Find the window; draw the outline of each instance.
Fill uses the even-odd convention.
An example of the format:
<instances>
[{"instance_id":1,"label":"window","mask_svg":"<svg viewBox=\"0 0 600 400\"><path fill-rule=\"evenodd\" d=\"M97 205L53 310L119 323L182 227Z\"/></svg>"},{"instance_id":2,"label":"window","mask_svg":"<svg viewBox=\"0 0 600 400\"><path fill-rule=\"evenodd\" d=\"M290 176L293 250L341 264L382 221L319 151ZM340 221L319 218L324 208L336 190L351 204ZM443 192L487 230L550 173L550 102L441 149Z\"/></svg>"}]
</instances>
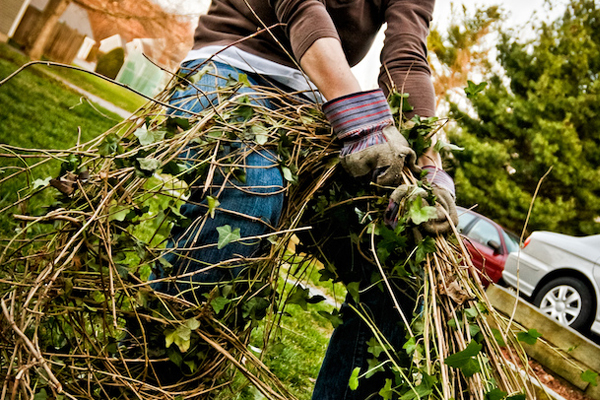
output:
<instances>
[{"instance_id":1,"label":"window","mask_svg":"<svg viewBox=\"0 0 600 400\"><path fill-rule=\"evenodd\" d=\"M506 233L508 232L503 231L503 235L507 249L507 250L510 254L510 252L518 251L519 247L519 238L518 238L512 234Z\"/></svg>"},{"instance_id":2,"label":"window","mask_svg":"<svg viewBox=\"0 0 600 400\"><path fill-rule=\"evenodd\" d=\"M466 212L460 213L459 211L459 222L457 226L457 229L459 233L463 232L463 231L475 218L475 216L465 211Z\"/></svg>"},{"instance_id":3,"label":"window","mask_svg":"<svg viewBox=\"0 0 600 400\"><path fill-rule=\"evenodd\" d=\"M499 245L501 242L500 237L497 230L495 226L488 222L483 220L478 220L468 233L468 237L472 240L479 243L491 248L488 244L490 240L495 240Z\"/></svg>"}]
</instances>

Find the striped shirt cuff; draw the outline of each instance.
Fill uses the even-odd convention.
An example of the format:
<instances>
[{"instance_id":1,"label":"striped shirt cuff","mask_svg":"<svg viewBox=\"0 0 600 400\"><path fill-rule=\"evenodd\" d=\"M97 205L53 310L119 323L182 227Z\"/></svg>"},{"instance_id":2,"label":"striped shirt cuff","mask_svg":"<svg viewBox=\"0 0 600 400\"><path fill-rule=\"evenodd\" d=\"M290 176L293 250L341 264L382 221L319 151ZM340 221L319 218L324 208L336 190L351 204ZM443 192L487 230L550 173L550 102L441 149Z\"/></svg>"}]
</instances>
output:
<instances>
[{"instance_id":1,"label":"striped shirt cuff","mask_svg":"<svg viewBox=\"0 0 600 400\"><path fill-rule=\"evenodd\" d=\"M339 139L351 137L356 138L365 136L380 131L387 126L393 124L393 119L391 111L382 90L377 89L375 90L355 93L337 98L328 102L323 105L323 110L327 119L331 124L335 133Z\"/></svg>"},{"instance_id":2,"label":"striped shirt cuff","mask_svg":"<svg viewBox=\"0 0 600 400\"><path fill-rule=\"evenodd\" d=\"M421 167L427 172L425 179L431 184L448 190L452 195L455 199L455 187L454 182L450 175L443 170L431 165Z\"/></svg>"}]
</instances>

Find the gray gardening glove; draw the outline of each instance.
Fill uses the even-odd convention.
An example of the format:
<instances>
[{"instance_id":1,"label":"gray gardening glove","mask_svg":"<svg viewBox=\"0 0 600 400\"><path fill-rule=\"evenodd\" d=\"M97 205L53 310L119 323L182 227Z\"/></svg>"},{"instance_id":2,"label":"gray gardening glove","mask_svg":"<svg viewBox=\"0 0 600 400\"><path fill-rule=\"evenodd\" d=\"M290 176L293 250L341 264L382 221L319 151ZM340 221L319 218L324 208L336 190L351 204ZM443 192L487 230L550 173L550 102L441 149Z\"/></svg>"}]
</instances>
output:
<instances>
[{"instance_id":1,"label":"gray gardening glove","mask_svg":"<svg viewBox=\"0 0 600 400\"><path fill-rule=\"evenodd\" d=\"M407 141L404 137L394 126L392 114L386 99L382 91L379 89L370 91L351 94L329 101L323 105L323 111L331 124L336 135L344 144L340 153L341 163L347 172L354 177L368 176L379 185L388 186L397 186L401 181L401 173L405 164L415 173L419 173L420 169L416 164L416 154L409 146Z\"/></svg>"},{"instance_id":2,"label":"gray gardening glove","mask_svg":"<svg viewBox=\"0 0 600 400\"><path fill-rule=\"evenodd\" d=\"M450 220L455 226L458 222L458 217L455 202L455 192L453 180L446 172L433 166L426 166L422 168L427 171L427 175L425 179L431 184L433 194L436 198L435 206L437 213L436 217L420 224L425 231L431 234L443 234L451 231L451 227ZM384 216L384 220L387 225L394 229L397 223L400 204L404 201L413 202L416 198L421 197L425 207L430 205L427 200L428 194L426 190L416 185L401 185L390 195L390 202ZM446 213L450 219L447 218Z\"/></svg>"}]
</instances>

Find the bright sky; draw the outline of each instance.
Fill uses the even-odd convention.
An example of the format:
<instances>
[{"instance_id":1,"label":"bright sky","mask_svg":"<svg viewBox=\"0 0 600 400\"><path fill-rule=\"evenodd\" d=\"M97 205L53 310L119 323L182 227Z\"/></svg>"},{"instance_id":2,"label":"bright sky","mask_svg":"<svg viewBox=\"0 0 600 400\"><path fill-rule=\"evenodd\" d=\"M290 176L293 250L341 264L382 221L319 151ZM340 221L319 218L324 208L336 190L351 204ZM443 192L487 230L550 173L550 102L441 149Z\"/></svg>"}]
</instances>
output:
<instances>
[{"instance_id":1,"label":"bright sky","mask_svg":"<svg viewBox=\"0 0 600 400\"><path fill-rule=\"evenodd\" d=\"M507 24L513 27L518 27L523 25L529 21L535 15L539 18L548 14L555 18L563 10L562 6L549 11L545 0L458 0L452 1L436 0L436 4L434 13L433 24L443 31L450 21L452 17L452 3L456 10L460 10L464 4L468 9L473 9L477 6L490 6L500 4L504 10L508 13ZM375 88L377 85L376 81L379 68L379 55L382 44L383 36L380 32L380 41L376 42L370 52L360 64L353 68L355 74L361 83L363 89ZM556 0L555 2L563 4L567 0ZM528 33L523 32L524 36Z\"/></svg>"},{"instance_id":2,"label":"bright sky","mask_svg":"<svg viewBox=\"0 0 600 400\"><path fill-rule=\"evenodd\" d=\"M437 0L434 16L434 23L443 25L451 17L450 13L451 9L450 5L453 3L458 6L462 4L466 5L468 8L472 8L476 5L487 5L502 4L505 9L511 13L511 21L516 25L526 22L533 14L536 10L540 11L543 9L545 0L457 0L451 1L441 0ZM195 16L206 10L211 0L153 0L170 11Z\"/></svg>"}]
</instances>

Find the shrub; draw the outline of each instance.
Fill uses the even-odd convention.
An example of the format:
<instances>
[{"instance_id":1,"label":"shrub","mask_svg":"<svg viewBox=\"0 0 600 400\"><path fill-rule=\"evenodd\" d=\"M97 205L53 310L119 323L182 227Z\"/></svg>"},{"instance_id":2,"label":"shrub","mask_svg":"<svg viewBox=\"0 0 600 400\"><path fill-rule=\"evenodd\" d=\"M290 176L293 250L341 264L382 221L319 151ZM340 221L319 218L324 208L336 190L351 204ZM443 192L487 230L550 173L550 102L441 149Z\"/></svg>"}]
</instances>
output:
<instances>
[{"instance_id":1,"label":"shrub","mask_svg":"<svg viewBox=\"0 0 600 400\"><path fill-rule=\"evenodd\" d=\"M109 52L98 57L98 62L96 68L96 72L105 76L111 79L115 79L124 62L125 54L124 49L119 47L114 49Z\"/></svg>"}]
</instances>

